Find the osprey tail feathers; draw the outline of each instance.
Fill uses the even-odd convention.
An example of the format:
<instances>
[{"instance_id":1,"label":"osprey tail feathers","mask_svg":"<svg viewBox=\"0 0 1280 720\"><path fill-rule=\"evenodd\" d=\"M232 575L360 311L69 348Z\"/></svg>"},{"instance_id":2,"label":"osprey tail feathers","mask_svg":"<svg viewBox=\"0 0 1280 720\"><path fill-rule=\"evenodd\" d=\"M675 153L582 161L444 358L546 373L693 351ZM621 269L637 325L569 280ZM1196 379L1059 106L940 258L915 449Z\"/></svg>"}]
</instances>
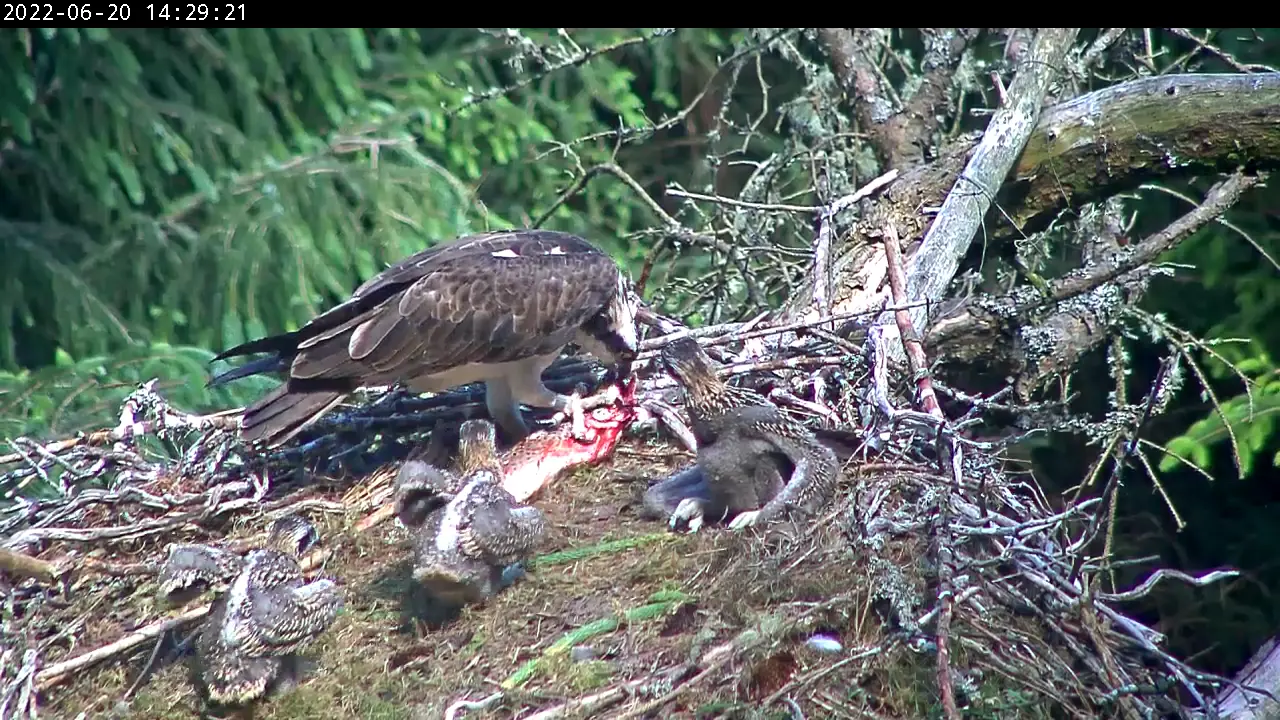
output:
<instances>
[{"instance_id":1,"label":"osprey tail feathers","mask_svg":"<svg viewBox=\"0 0 1280 720\"><path fill-rule=\"evenodd\" d=\"M256 360L234 368L213 377L207 382L207 387L211 388L216 387L240 378L266 373L288 371L289 364L287 360L279 356L273 356Z\"/></svg>"},{"instance_id":2,"label":"osprey tail feathers","mask_svg":"<svg viewBox=\"0 0 1280 720\"><path fill-rule=\"evenodd\" d=\"M346 392L323 391L302 393L290 392L287 382L265 395L246 409L242 418L241 435L246 442L266 441L271 448L287 441L317 420L346 396Z\"/></svg>"}]
</instances>

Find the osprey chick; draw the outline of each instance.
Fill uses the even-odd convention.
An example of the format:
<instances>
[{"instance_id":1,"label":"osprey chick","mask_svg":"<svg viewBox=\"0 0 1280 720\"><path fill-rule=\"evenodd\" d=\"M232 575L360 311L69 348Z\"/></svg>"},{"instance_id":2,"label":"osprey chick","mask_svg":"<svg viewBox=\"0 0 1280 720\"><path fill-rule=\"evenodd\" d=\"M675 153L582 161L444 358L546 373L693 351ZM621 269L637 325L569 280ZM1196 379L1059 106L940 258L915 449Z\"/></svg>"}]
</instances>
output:
<instances>
[{"instance_id":1,"label":"osprey chick","mask_svg":"<svg viewBox=\"0 0 1280 720\"><path fill-rule=\"evenodd\" d=\"M575 435L583 435L584 399L547 390L540 376L570 342L618 369L619 380L628 375L638 347L636 317L640 302L629 279L608 255L575 234L528 229L472 235L439 244L404 259L362 284L349 299L319 315L298 330L245 343L221 352L214 360L257 353L272 354L221 374L209 381L211 386L254 374L277 371L286 373L286 383L245 409L241 432L246 441L264 440L273 447L283 443L314 422L356 388L403 383L411 392L439 392L483 380L489 414L514 442L529 433L518 404L554 409L573 418Z\"/></svg>"},{"instance_id":2,"label":"osprey chick","mask_svg":"<svg viewBox=\"0 0 1280 720\"><path fill-rule=\"evenodd\" d=\"M519 577L518 564L527 558L546 531L545 518L537 508L521 503L501 487L501 465L496 449L493 425L483 420L470 420L461 426L459 474L441 471L423 463L406 463L397 479L395 503L400 520L414 536L414 579L438 598L457 603L478 602L493 596Z\"/></svg>"},{"instance_id":3,"label":"osprey chick","mask_svg":"<svg viewBox=\"0 0 1280 720\"><path fill-rule=\"evenodd\" d=\"M482 420L463 422L459 429L458 449L454 470L444 469L420 460L410 460L403 464L395 481L394 504L395 514L408 529L422 526L432 512L447 505L465 486L468 476L482 469L501 477L503 466L497 454L494 425Z\"/></svg>"},{"instance_id":4,"label":"osprey chick","mask_svg":"<svg viewBox=\"0 0 1280 720\"><path fill-rule=\"evenodd\" d=\"M267 546L241 557L201 545L173 545L161 574L161 592L172 599L176 591L186 590L199 583L218 584L221 591L197 637L195 645L195 669L201 691L210 703L217 706L241 706L259 699L283 681L291 680L296 655L330 626L344 602L332 579L305 580L297 560L318 541L318 534L308 521L297 515L286 515L273 522Z\"/></svg>"},{"instance_id":5,"label":"osprey chick","mask_svg":"<svg viewBox=\"0 0 1280 720\"><path fill-rule=\"evenodd\" d=\"M669 513L672 529L686 522L691 533L700 529L705 517L719 519L734 516L729 527L735 530L774 519L791 508L811 512L830 498L841 470L835 453L802 424L790 418L760 394L730 385L718 377L714 365L692 337L674 341L662 349L663 364L683 387L691 428L698 445L696 465L652 486L643 498L647 511Z\"/></svg>"}]
</instances>

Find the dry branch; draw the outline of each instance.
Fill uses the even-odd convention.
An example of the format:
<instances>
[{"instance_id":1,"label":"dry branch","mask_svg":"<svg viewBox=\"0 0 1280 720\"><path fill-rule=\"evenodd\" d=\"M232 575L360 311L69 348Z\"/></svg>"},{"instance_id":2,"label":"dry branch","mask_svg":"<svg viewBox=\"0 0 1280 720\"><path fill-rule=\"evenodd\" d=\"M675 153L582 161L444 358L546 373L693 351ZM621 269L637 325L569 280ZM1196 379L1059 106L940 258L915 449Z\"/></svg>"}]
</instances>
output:
<instances>
[{"instance_id":1,"label":"dry branch","mask_svg":"<svg viewBox=\"0 0 1280 720\"><path fill-rule=\"evenodd\" d=\"M939 514L937 546L939 583L939 608L936 634L937 652L937 678L944 716L949 720L960 720L960 714L956 702L950 667L950 626L953 609L952 600L955 592L952 584L950 516L951 496L949 488ZM923 411L941 423L946 422L931 381L928 364L919 334L913 326L908 310L896 310L894 317L907 361L908 369L916 383L918 401ZM884 243L893 302L901 304L905 298L906 293L898 233L891 223L884 231ZM943 468L954 468L953 479L957 487L960 482L960 468L962 463L959 446L945 439L940 445Z\"/></svg>"},{"instance_id":2,"label":"dry branch","mask_svg":"<svg viewBox=\"0 0 1280 720\"><path fill-rule=\"evenodd\" d=\"M996 254L999 245L1041 230L1065 208L1076 208L1100 198L1133 189L1154 178L1236 170L1246 159L1252 169L1267 170L1280 166L1280 135L1273 131L1280 123L1280 73L1243 75L1186 74L1137 79L1098 90L1044 109L1007 179L989 187L1000 206L1000 215L988 215L981 241L988 243L987 255ZM921 252L911 236L925 229L921 209L940 206L953 188L963 192L967 188L957 184L974 145L948 148L936 162L909 169L863 213L874 222L840 237L832 252L832 313L872 310L885 301L883 253L873 252L859 239L883 224L884 213L894 218L907 243L907 253L920 274L935 263L914 260ZM787 300L780 314L784 318L803 317L815 306L812 285L803 285ZM957 357L958 346L937 349L937 360L958 361L993 350L986 344ZM938 266L938 275L930 275L931 284L947 288L955 272L950 262ZM973 237L971 233L957 252L966 252ZM931 327L920 325L921 332L932 333Z\"/></svg>"},{"instance_id":3,"label":"dry branch","mask_svg":"<svg viewBox=\"0 0 1280 720\"><path fill-rule=\"evenodd\" d=\"M1049 281L1044 295L1020 289L1000 298L976 298L933 326L925 338L928 349L955 364L981 360L997 371L1017 378L1014 391L1024 399L1047 378L1070 371L1082 355L1109 337L1109 329L1122 313L1142 299L1152 272L1148 266L1160 256L1230 209L1248 189L1257 185L1263 178L1238 173L1211 187L1202 203L1155 234L1065 277ZM1054 309L1046 318L1033 318L1040 308Z\"/></svg>"},{"instance_id":4,"label":"dry branch","mask_svg":"<svg viewBox=\"0 0 1280 720\"><path fill-rule=\"evenodd\" d=\"M1259 170L1275 169L1280 161L1280 77L1280 72L1248 75L1188 74L1143 78L1101 89L1046 108L1011 174L1006 193L1017 196L1018 203L1003 203L1010 214L1009 223L992 223L993 240L1001 241L1040 230L1064 208L1074 208L1116 193L1131 190L1155 177L1229 172L1246 163Z\"/></svg>"},{"instance_id":5,"label":"dry branch","mask_svg":"<svg viewBox=\"0 0 1280 720\"><path fill-rule=\"evenodd\" d=\"M127 652L151 640L155 640L170 631L205 617L212 609L208 604L185 611L176 616L149 625L128 634L108 644L81 654L68 660L54 664L40 671L36 676L36 685L39 690L43 691L66 680L74 673L105 660Z\"/></svg>"},{"instance_id":6,"label":"dry branch","mask_svg":"<svg viewBox=\"0 0 1280 720\"><path fill-rule=\"evenodd\" d=\"M926 48L922 64L924 72L913 94L894 112L888 111L892 105L880 74L867 57L874 49L876 31L867 29L817 28L817 36L831 62L832 69L845 92L861 127L870 134L870 140L883 167L899 170L919 159L946 117L954 73L966 48L977 36L978 28L921 28Z\"/></svg>"},{"instance_id":7,"label":"dry branch","mask_svg":"<svg viewBox=\"0 0 1280 720\"><path fill-rule=\"evenodd\" d=\"M1079 28L1046 28L1040 30L1008 91L1008 104L996 111L968 162L908 265L906 283L907 300L941 302L987 211L1034 129L1051 80L1062 71L1064 60L1078 32ZM929 327L930 312L926 309L911 311L912 326L922 329Z\"/></svg>"}]
</instances>

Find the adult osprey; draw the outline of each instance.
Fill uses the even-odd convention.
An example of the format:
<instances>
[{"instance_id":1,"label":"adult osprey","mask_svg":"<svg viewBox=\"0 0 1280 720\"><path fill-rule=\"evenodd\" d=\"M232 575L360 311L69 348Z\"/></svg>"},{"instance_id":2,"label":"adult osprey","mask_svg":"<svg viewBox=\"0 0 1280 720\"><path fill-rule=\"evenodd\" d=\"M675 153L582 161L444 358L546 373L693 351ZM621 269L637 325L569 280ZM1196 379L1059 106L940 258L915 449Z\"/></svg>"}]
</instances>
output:
<instances>
[{"instance_id":1,"label":"adult osprey","mask_svg":"<svg viewBox=\"0 0 1280 720\"><path fill-rule=\"evenodd\" d=\"M216 376L210 386L262 372L286 371L288 381L247 408L240 429L244 438L280 445L308 426L357 388L402 383L412 392L438 392L484 380L489 414L513 441L529 434L518 404L550 408L572 416L575 428L583 426L583 398L553 393L542 384L541 375L570 341L628 376L637 351L636 313L640 302L629 279L608 255L576 235L546 230L522 229L461 237L409 256L361 285L349 299L312 319L297 331L258 339L221 352L214 360L262 352L273 354Z\"/></svg>"}]
</instances>

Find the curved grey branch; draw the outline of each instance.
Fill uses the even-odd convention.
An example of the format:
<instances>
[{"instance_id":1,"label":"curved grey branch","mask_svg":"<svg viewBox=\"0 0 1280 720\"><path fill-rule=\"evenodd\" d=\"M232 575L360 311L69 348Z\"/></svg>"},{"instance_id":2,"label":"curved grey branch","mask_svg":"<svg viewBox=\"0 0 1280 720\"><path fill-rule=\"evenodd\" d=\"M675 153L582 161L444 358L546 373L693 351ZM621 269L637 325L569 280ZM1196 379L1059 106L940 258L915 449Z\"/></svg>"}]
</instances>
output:
<instances>
[{"instance_id":1,"label":"curved grey branch","mask_svg":"<svg viewBox=\"0 0 1280 720\"><path fill-rule=\"evenodd\" d=\"M1045 28L1038 33L1020 71L1010 86L1006 104L995 112L982 138L943 204L940 211L906 270L906 289L908 302L941 300L995 196L1035 129L1050 81L1058 74L1079 30L1075 28ZM928 326L928 306L911 309L912 326L922 330ZM883 313L876 324L892 322L891 313Z\"/></svg>"}]
</instances>

